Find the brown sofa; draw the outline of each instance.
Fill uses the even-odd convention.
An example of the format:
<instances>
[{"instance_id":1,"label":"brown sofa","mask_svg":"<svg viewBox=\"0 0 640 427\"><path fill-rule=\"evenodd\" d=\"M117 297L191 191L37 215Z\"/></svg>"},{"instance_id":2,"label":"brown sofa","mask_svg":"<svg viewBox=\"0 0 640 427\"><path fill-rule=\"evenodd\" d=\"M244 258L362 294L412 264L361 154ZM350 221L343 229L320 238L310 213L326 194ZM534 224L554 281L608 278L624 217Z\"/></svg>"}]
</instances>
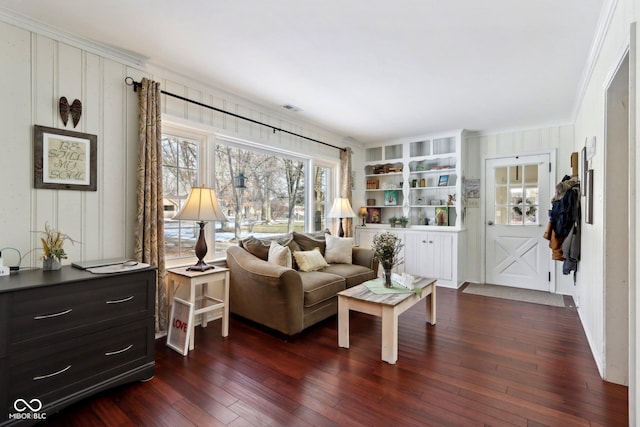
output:
<instances>
[{"instance_id":1,"label":"brown sofa","mask_svg":"<svg viewBox=\"0 0 640 427\"><path fill-rule=\"evenodd\" d=\"M287 335L294 335L308 327L337 313L337 292L377 277L378 261L374 259L372 250L358 247L352 247L352 264L332 264L317 271L298 271L295 264L293 268L276 265L267 261L268 247L269 241L252 238L241 241L239 245L227 249L227 265L230 270L230 312ZM324 256L324 235L314 234L294 233L273 238L293 250L310 250L317 246Z\"/></svg>"}]
</instances>

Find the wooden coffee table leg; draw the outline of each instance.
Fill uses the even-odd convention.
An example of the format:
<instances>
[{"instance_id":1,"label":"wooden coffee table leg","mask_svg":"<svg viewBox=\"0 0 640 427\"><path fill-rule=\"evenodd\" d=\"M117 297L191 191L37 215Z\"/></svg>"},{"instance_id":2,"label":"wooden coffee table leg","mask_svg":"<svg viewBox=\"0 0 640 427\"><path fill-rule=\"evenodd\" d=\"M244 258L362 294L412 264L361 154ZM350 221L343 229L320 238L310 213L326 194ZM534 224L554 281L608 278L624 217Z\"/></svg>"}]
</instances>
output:
<instances>
[{"instance_id":1,"label":"wooden coffee table leg","mask_svg":"<svg viewBox=\"0 0 640 427\"><path fill-rule=\"evenodd\" d=\"M436 286L434 282L431 286L431 291L429 295L425 298L426 302L427 317L427 321L432 325L436 325Z\"/></svg>"},{"instance_id":2,"label":"wooden coffee table leg","mask_svg":"<svg viewBox=\"0 0 640 427\"><path fill-rule=\"evenodd\" d=\"M349 348L349 307L348 298L343 296L338 295L338 343L339 347L345 348Z\"/></svg>"},{"instance_id":3,"label":"wooden coffee table leg","mask_svg":"<svg viewBox=\"0 0 640 427\"><path fill-rule=\"evenodd\" d=\"M382 360L390 364L395 364L397 360L398 348L398 317L395 311L394 307L385 306L382 310L382 337L381 348L382 346L381 356Z\"/></svg>"}]
</instances>

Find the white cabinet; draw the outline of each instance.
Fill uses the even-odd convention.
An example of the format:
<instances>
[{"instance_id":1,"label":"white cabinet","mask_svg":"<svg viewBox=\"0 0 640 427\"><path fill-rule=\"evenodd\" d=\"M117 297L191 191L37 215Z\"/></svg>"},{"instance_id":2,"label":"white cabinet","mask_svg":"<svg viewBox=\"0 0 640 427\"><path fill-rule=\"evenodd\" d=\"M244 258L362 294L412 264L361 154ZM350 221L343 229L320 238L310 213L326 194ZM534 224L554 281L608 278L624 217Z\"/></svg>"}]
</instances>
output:
<instances>
[{"instance_id":1,"label":"white cabinet","mask_svg":"<svg viewBox=\"0 0 640 427\"><path fill-rule=\"evenodd\" d=\"M456 270L457 256L456 243L457 245L456 235L452 233L426 232L405 232L405 271L414 275L433 278L443 281L451 282L455 278L454 271Z\"/></svg>"},{"instance_id":2,"label":"white cabinet","mask_svg":"<svg viewBox=\"0 0 640 427\"><path fill-rule=\"evenodd\" d=\"M393 270L399 272L406 272L413 275L438 279L438 286L457 288L461 285L463 278L462 268L465 264L465 249L464 240L466 235L465 231L433 231L413 229L370 227L357 226L356 231L356 244L362 247L371 248L375 233L390 232L398 236L404 244L403 251L401 255L404 259L404 263Z\"/></svg>"}]
</instances>

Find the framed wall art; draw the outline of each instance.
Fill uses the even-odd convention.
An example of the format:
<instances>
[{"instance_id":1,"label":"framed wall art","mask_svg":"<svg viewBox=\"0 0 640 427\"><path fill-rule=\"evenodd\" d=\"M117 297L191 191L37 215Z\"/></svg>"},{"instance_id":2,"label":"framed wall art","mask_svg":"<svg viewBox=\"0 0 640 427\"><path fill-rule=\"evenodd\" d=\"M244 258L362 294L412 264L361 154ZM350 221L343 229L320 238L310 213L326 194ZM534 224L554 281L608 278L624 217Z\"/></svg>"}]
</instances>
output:
<instances>
[{"instance_id":1,"label":"framed wall art","mask_svg":"<svg viewBox=\"0 0 640 427\"><path fill-rule=\"evenodd\" d=\"M169 328L168 328L166 345L184 356L188 354L191 333L193 328L193 317L194 305L191 303L176 297L173 300Z\"/></svg>"},{"instance_id":2,"label":"framed wall art","mask_svg":"<svg viewBox=\"0 0 640 427\"><path fill-rule=\"evenodd\" d=\"M97 136L89 134L42 126L34 125L34 187L44 189L72 190L97 191L96 171L97 165Z\"/></svg>"}]
</instances>

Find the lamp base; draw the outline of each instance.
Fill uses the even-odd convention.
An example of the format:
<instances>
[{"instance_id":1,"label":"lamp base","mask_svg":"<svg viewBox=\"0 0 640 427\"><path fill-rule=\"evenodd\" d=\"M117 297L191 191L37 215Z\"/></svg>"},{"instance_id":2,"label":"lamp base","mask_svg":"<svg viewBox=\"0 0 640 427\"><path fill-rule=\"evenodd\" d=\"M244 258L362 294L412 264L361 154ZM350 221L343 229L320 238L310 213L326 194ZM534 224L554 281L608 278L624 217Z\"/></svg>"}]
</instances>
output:
<instances>
[{"instance_id":1,"label":"lamp base","mask_svg":"<svg viewBox=\"0 0 640 427\"><path fill-rule=\"evenodd\" d=\"M210 265L203 261L204 260L199 260L196 264L187 268L188 271L199 271L201 272L216 268L215 267L215 266Z\"/></svg>"},{"instance_id":2,"label":"lamp base","mask_svg":"<svg viewBox=\"0 0 640 427\"><path fill-rule=\"evenodd\" d=\"M195 248L195 253L199 261L193 266L187 268L187 270L196 271L204 271L215 268L209 265L203 260L206 255L207 251L207 247L205 238L204 234L204 230L205 222L200 220L198 223L200 227L199 236Z\"/></svg>"},{"instance_id":3,"label":"lamp base","mask_svg":"<svg viewBox=\"0 0 640 427\"><path fill-rule=\"evenodd\" d=\"M344 231L342 223L342 219L344 218L339 218L339 223L338 236L342 238L343 236L344 238Z\"/></svg>"}]
</instances>

